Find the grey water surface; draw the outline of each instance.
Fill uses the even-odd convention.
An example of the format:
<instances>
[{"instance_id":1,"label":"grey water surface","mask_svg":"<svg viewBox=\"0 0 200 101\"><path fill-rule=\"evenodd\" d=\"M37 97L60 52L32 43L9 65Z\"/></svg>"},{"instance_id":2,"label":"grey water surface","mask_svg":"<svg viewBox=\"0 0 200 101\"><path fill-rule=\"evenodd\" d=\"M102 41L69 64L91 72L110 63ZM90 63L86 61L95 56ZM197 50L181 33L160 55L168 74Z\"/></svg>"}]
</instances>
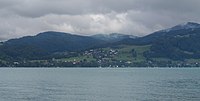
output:
<instances>
[{"instance_id":1,"label":"grey water surface","mask_svg":"<svg viewBox=\"0 0 200 101\"><path fill-rule=\"evenodd\" d=\"M0 71L0 101L200 101L200 69L137 69L133 69L129 68L123 69L95 69L83 68L85 69L77 68L76 69L70 68L71 69L57 68L52 69L50 68L14 68L10 69L6 68L2 68Z\"/></svg>"}]
</instances>

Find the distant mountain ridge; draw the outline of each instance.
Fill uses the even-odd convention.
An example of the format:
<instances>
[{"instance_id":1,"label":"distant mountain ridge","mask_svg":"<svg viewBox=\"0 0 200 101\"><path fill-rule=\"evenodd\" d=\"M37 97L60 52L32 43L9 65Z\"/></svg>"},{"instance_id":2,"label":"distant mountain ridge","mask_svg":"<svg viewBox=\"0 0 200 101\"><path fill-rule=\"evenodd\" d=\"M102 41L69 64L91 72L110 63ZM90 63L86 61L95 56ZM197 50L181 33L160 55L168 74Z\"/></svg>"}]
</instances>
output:
<instances>
[{"instance_id":1,"label":"distant mountain ridge","mask_svg":"<svg viewBox=\"0 0 200 101\"><path fill-rule=\"evenodd\" d=\"M97 34L90 37L92 37L96 39L103 40L104 41L115 42L125 39L129 38L134 39L138 37L136 36L123 34L117 33L112 33L110 34Z\"/></svg>"}]
</instances>

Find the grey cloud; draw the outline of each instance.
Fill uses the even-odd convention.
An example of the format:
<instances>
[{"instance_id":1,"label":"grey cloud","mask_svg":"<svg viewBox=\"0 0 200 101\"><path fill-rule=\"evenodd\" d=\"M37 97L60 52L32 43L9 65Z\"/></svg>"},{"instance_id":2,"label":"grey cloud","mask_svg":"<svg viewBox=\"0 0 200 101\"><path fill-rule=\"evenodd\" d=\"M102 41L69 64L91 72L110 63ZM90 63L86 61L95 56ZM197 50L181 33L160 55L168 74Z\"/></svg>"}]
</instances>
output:
<instances>
[{"instance_id":1,"label":"grey cloud","mask_svg":"<svg viewBox=\"0 0 200 101\"><path fill-rule=\"evenodd\" d=\"M13 12L22 16L33 17L38 17L50 14L61 14L76 15L94 13L109 13L113 11L118 12L125 12L132 9L134 0L129 0L117 1L116 3L116 0L80 0L17 0L22 2L18 3L17 3L14 5L7 7L8 10L13 11Z\"/></svg>"},{"instance_id":2,"label":"grey cloud","mask_svg":"<svg viewBox=\"0 0 200 101\"><path fill-rule=\"evenodd\" d=\"M99 33L110 33L114 32L130 34L141 36L146 35L152 32L162 29L166 28L171 27L177 24L190 21L200 22L200 0L122 0L118 1L114 0L1 0L0 3L0 40L5 40L18 37L29 35L34 35L40 32L49 30L69 32L79 34L85 35L89 35Z\"/></svg>"},{"instance_id":3,"label":"grey cloud","mask_svg":"<svg viewBox=\"0 0 200 101\"><path fill-rule=\"evenodd\" d=\"M120 13L130 11L130 10L148 12L150 11L155 12L169 12L184 13L199 12L200 1L198 0L123 0L119 1L113 0L18 0L18 2L21 1L21 3L17 3L11 7L9 8L13 11L23 15L32 16L42 16L46 14L65 14L76 15L88 13L108 13L113 11L116 12Z\"/></svg>"},{"instance_id":4,"label":"grey cloud","mask_svg":"<svg viewBox=\"0 0 200 101\"><path fill-rule=\"evenodd\" d=\"M113 11L116 12L120 13L130 11L130 10L148 12L165 12L174 13L172 12L180 13L184 13L199 12L200 1L198 0L123 0L119 1L113 0L3 0L5 1L0 1L0 8L6 8L6 9L14 12L15 13L23 16L36 17L42 16L50 14L59 14L78 15L88 13L109 13Z\"/></svg>"}]
</instances>

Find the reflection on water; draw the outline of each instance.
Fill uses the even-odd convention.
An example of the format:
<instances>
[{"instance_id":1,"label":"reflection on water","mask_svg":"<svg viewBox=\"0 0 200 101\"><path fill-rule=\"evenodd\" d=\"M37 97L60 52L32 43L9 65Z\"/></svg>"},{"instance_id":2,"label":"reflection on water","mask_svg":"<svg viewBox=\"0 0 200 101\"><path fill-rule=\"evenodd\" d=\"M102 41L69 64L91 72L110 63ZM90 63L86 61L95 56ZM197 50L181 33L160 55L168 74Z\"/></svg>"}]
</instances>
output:
<instances>
[{"instance_id":1,"label":"reflection on water","mask_svg":"<svg viewBox=\"0 0 200 101\"><path fill-rule=\"evenodd\" d=\"M200 69L0 69L0 97L1 101L200 101Z\"/></svg>"}]
</instances>

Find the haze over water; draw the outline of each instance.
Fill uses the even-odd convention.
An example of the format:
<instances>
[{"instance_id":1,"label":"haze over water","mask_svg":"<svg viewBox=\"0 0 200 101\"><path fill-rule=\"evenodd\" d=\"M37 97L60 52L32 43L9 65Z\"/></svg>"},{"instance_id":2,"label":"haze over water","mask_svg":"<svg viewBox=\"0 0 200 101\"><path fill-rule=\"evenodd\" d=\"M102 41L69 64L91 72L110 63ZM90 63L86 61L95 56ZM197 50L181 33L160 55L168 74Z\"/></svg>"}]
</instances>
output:
<instances>
[{"instance_id":1,"label":"haze over water","mask_svg":"<svg viewBox=\"0 0 200 101\"><path fill-rule=\"evenodd\" d=\"M58 68L54 69L24 69L26 68L18 69L7 69L3 68L5 69L0 69L0 100L3 101L200 101L200 69L128 69L79 69L81 68L73 69L62 69Z\"/></svg>"}]
</instances>

